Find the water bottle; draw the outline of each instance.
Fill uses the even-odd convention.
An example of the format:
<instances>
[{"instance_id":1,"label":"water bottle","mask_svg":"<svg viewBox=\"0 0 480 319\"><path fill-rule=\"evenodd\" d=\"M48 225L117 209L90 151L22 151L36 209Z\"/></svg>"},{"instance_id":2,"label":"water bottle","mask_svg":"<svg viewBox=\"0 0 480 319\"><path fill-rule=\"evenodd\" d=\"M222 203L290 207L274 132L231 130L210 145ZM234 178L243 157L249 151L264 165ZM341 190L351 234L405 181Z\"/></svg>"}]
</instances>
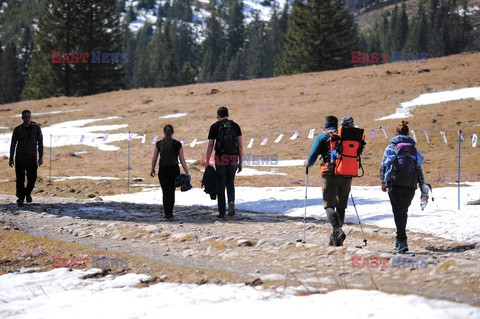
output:
<instances>
[{"instance_id":1,"label":"water bottle","mask_svg":"<svg viewBox=\"0 0 480 319\"><path fill-rule=\"evenodd\" d=\"M421 207L422 212L425 208L428 202L426 197L421 197L420 205Z\"/></svg>"}]
</instances>

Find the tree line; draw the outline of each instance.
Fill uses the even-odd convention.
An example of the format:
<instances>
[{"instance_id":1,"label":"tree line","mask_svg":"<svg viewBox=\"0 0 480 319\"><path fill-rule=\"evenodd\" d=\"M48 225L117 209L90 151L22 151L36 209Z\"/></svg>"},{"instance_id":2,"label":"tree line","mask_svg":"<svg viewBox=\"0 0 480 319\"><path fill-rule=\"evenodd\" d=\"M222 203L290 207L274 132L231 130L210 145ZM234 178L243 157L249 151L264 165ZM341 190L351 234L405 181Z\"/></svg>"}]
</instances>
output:
<instances>
[{"instance_id":1,"label":"tree line","mask_svg":"<svg viewBox=\"0 0 480 319\"><path fill-rule=\"evenodd\" d=\"M44 6L34 35L30 27L24 27L17 42L0 43L0 104L25 99L38 99L53 96L83 96L122 89L178 86L187 84L261 78L300 73L339 69L351 67L351 51L379 52L386 51L428 52L430 58L476 49L473 26L468 15L458 13L456 1L438 0L420 1L414 17L408 17L405 2L384 13L369 29L360 33L352 15L342 0L296 0L291 4L287 1L282 9L272 0L265 5L272 5L272 15L268 21L262 21L257 13L248 24L243 13L243 0L209 1L208 10L211 14L205 19L205 32L199 32L200 21L196 21L192 9L192 0L171 0L158 5L156 24L145 23L136 33L131 30L131 22L135 20L138 9L153 9L157 1L151 0L138 1L136 10L123 1L107 0L42 0ZM107 63L92 63L92 56L83 63L52 63L52 50L67 54L66 59L74 61L72 53L125 53L128 58L121 63L107 59ZM463 7L468 8L465 0Z\"/></svg>"}]
</instances>

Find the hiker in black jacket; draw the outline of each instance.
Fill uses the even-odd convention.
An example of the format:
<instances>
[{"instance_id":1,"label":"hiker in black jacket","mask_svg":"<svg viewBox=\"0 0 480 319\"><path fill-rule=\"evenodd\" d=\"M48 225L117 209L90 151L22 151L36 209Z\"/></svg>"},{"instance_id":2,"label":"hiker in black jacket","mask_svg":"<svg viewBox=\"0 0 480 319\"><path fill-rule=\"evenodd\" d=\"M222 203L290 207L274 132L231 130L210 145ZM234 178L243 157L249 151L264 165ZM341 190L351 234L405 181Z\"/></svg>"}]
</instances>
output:
<instances>
[{"instance_id":1,"label":"hiker in black jacket","mask_svg":"<svg viewBox=\"0 0 480 319\"><path fill-rule=\"evenodd\" d=\"M31 193L35 185L37 177L37 167L43 164L43 136L40 128L35 122L31 121L31 112L28 110L23 110L22 115L23 123L15 128L12 135L10 151L9 166L13 167L15 163L16 183L16 189L17 203L19 207L24 206L24 200L31 204L32 200ZM27 184L25 188L25 173L27 177ZM37 150L38 152L38 161L37 158Z\"/></svg>"}]
</instances>

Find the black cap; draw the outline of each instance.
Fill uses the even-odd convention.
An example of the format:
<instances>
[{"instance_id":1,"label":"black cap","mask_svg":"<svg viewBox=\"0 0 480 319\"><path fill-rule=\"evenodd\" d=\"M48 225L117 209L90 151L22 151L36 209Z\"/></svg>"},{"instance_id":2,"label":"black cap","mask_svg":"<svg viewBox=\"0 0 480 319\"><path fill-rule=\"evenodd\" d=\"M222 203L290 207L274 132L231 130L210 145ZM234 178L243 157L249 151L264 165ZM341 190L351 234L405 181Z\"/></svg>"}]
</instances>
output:
<instances>
[{"instance_id":1,"label":"black cap","mask_svg":"<svg viewBox=\"0 0 480 319\"><path fill-rule=\"evenodd\" d=\"M333 128L338 128L338 121L337 117L333 116L327 116L324 123L323 128L330 128L335 127Z\"/></svg>"}]
</instances>

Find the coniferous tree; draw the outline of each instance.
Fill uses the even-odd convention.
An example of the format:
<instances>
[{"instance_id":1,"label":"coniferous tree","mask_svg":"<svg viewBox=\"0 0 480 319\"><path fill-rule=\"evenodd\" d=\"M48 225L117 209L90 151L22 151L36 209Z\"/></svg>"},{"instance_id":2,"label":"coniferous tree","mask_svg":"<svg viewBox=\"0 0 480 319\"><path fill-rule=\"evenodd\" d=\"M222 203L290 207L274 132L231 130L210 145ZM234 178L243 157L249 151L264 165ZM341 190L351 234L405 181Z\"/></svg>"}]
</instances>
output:
<instances>
[{"instance_id":1,"label":"coniferous tree","mask_svg":"<svg viewBox=\"0 0 480 319\"><path fill-rule=\"evenodd\" d=\"M198 82L214 82L220 80L217 76L221 76L220 73L225 71L226 65L226 57L221 55L224 50L225 44L225 36L221 27L220 22L217 16L217 12L213 11L211 16L206 21L206 37L202 44L202 62L200 68Z\"/></svg>"},{"instance_id":2,"label":"coniferous tree","mask_svg":"<svg viewBox=\"0 0 480 319\"><path fill-rule=\"evenodd\" d=\"M416 15L412 22L411 27L408 34L403 51L408 52L428 52L428 40L429 38L428 33L429 25L427 15L423 3L419 2L418 10Z\"/></svg>"},{"instance_id":3,"label":"coniferous tree","mask_svg":"<svg viewBox=\"0 0 480 319\"><path fill-rule=\"evenodd\" d=\"M105 59L103 53L111 53L119 55L123 53L123 35L118 15L115 9L115 0L76 0L81 7L77 18L82 22L77 28L81 30L77 44L78 48L83 52L88 52L92 55L87 63L77 64L75 72L81 77L76 85L75 94L84 95L88 95L117 90L123 87L123 63L120 62L120 57L116 60L113 58ZM102 54L101 61L94 59L94 52Z\"/></svg>"},{"instance_id":4,"label":"coniferous tree","mask_svg":"<svg viewBox=\"0 0 480 319\"><path fill-rule=\"evenodd\" d=\"M400 14L399 23L399 28L398 33L399 31L398 42L398 50L401 50L404 46L408 35L409 29L409 22L408 17L406 11L406 6L405 1L402 1L402 5Z\"/></svg>"},{"instance_id":5,"label":"coniferous tree","mask_svg":"<svg viewBox=\"0 0 480 319\"><path fill-rule=\"evenodd\" d=\"M22 80L20 72L20 64L17 55L17 50L16 46L12 43L8 43L5 48L5 51L1 55L2 62L0 64L1 77L0 94L0 103L9 103L19 101L21 92Z\"/></svg>"},{"instance_id":6,"label":"coniferous tree","mask_svg":"<svg viewBox=\"0 0 480 319\"><path fill-rule=\"evenodd\" d=\"M136 14L132 6L130 5L128 8L124 21L128 26L131 22L136 20L137 19Z\"/></svg>"},{"instance_id":7,"label":"coniferous tree","mask_svg":"<svg viewBox=\"0 0 480 319\"><path fill-rule=\"evenodd\" d=\"M34 47L26 85L22 95L26 99L38 99L53 96L65 95L69 96L75 94L71 87L78 79L73 76L73 65L65 63L52 63L52 51L57 51L70 53L79 49L77 45L78 39L80 32L76 31L81 24L78 14L78 6L76 0L49 0L45 2L44 9L38 24L38 31L34 39Z\"/></svg>"},{"instance_id":8,"label":"coniferous tree","mask_svg":"<svg viewBox=\"0 0 480 319\"><path fill-rule=\"evenodd\" d=\"M137 36L136 43L135 53L133 58L135 62L135 66L133 68L132 83L132 87L136 88L143 87L153 87L153 81L151 77L152 68L151 67L151 56L148 51L148 47L153 35L153 28L150 23L146 23L138 32Z\"/></svg>"},{"instance_id":9,"label":"coniferous tree","mask_svg":"<svg viewBox=\"0 0 480 319\"><path fill-rule=\"evenodd\" d=\"M233 2L229 7L227 16L226 20L227 26L227 33L226 37L228 49L230 50L229 55L231 57L235 57L235 56L243 46L245 37L245 31L243 9L243 0L233 0Z\"/></svg>"},{"instance_id":10,"label":"coniferous tree","mask_svg":"<svg viewBox=\"0 0 480 319\"><path fill-rule=\"evenodd\" d=\"M191 64L187 60L183 65L181 70L178 76L178 83L181 85L195 84L195 72Z\"/></svg>"},{"instance_id":11,"label":"coniferous tree","mask_svg":"<svg viewBox=\"0 0 480 319\"><path fill-rule=\"evenodd\" d=\"M19 47L21 52L19 62L20 62L21 84L21 89L23 89L25 85L32 56L33 48L33 37L29 26L26 26L24 30L21 38Z\"/></svg>"},{"instance_id":12,"label":"coniferous tree","mask_svg":"<svg viewBox=\"0 0 480 319\"><path fill-rule=\"evenodd\" d=\"M247 32L247 39L245 47L246 65L246 78L249 79L269 77L273 76L274 67L273 58L273 51L272 42L270 42L266 31L266 27L264 22L260 20L258 13L252 22L248 25Z\"/></svg>"},{"instance_id":13,"label":"coniferous tree","mask_svg":"<svg viewBox=\"0 0 480 319\"><path fill-rule=\"evenodd\" d=\"M276 74L291 74L344 68L350 66L351 53L358 41L358 36L355 24L351 15L340 0L313 0L303 1L297 0L294 2L288 31L285 37L285 47L276 66Z\"/></svg>"},{"instance_id":14,"label":"coniferous tree","mask_svg":"<svg viewBox=\"0 0 480 319\"><path fill-rule=\"evenodd\" d=\"M136 45L135 34L132 32L130 30L127 23L123 22L123 27L124 41L123 45L124 51L128 56L128 61L124 65L124 86L128 89L133 87L133 83L132 83L135 64L135 49Z\"/></svg>"},{"instance_id":15,"label":"coniferous tree","mask_svg":"<svg viewBox=\"0 0 480 319\"><path fill-rule=\"evenodd\" d=\"M191 22L192 20L193 15L192 8L192 0L175 0L173 1L172 10L172 17L173 19L182 21L187 22Z\"/></svg>"}]
</instances>

